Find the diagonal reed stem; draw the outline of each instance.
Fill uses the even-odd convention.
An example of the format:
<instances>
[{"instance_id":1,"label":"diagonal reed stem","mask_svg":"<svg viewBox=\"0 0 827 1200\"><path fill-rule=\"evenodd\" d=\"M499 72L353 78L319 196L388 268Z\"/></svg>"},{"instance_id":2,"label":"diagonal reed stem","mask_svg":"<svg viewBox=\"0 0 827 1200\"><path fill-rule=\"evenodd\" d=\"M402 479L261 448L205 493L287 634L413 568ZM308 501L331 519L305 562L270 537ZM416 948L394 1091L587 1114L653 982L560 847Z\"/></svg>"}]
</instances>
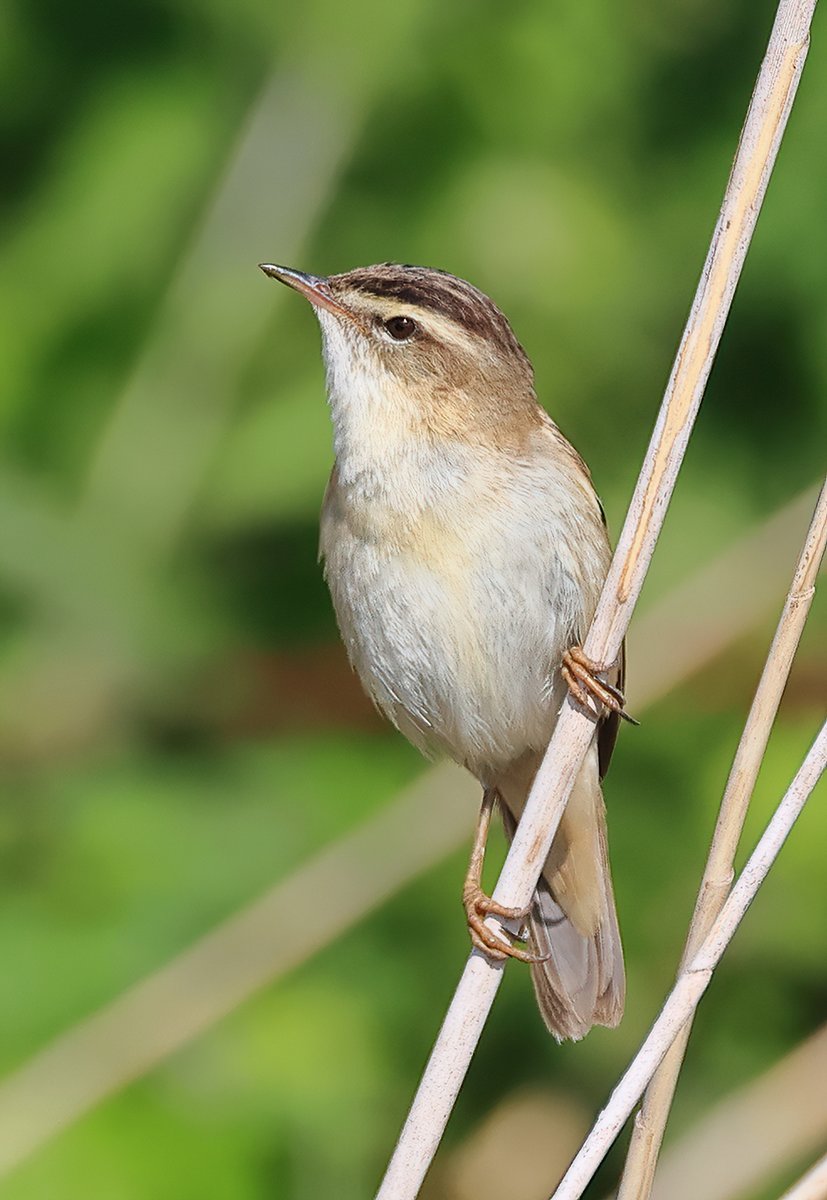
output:
<instances>
[{"instance_id":1,"label":"diagonal reed stem","mask_svg":"<svg viewBox=\"0 0 827 1200\"><path fill-rule=\"evenodd\" d=\"M781 0L746 119L708 254L649 447L584 650L594 661L610 663L616 660L655 547L742 268L804 64L815 0ZM435 1154L502 978L504 964L490 962L476 951L469 957L377 1196L377 1200L414 1200ZM493 897L507 907L524 908L528 905L578 771L594 732L592 722L569 702L565 704L535 780Z\"/></svg>"},{"instance_id":2,"label":"diagonal reed stem","mask_svg":"<svg viewBox=\"0 0 827 1200\"><path fill-rule=\"evenodd\" d=\"M579 1200L611 1145L664 1056L694 1012L711 979L716 967L794 824L827 764L827 726L824 722L804 761L705 937L679 976L648 1036L616 1088L554 1194L551 1200Z\"/></svg>"},{"instance_id":3,"label":"diagonal reed stem","mask_svg":"<svg viewBox=\"0 0 827 1200\"><path fill-rule=\"evenodd\" d=\"M773 725L815 591L815 583L827 542L827 481L822 488L764 668L729 775L679 970L683 970L705 937L724 902L734 874L734 860L749 805ZM650 1196L660 1147L692 1025L688 1020L648 1087L636 1118L617 1200L646 1200Z\"/></svg>"},{"instance_id":4,"label":"diagonal reed stem","mask_svg":"<svg viewBox=\"0 0 827 1200\"><path fill-rule=\"evenodd\" d=\"M827 1155L825 1155L796 1182L791 1188L784 1192L780 1200L824 1200L827 1195Z\"/></svg>"},{"instance_id":5,"label":"diagonal reed stem","mask_svg":"<svg viewBox=\"0 0 827 1200\"><path fill-rule=\"evenodd\" d=\"M780 1178L827 1146L827 1091L822 1084L827 1070L827 1022L757 1076L745 1082L707 1106L690 1127L665 1148L658 1168L656 1196L662 1200L740 1200L765 1193L767 1181Z\"/></svg>"}]
</instances>

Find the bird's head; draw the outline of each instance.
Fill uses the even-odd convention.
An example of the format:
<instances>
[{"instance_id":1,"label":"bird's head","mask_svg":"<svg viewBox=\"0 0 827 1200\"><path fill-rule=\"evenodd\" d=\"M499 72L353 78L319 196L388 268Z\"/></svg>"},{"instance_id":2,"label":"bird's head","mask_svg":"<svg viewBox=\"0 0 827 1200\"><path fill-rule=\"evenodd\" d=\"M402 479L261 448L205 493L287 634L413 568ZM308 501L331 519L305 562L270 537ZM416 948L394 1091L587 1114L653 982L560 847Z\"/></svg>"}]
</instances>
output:
<instances>
[{"instance_id":1,"label":"bird's head","mask_svg":"<svg viewBox=\"0 0 827 1200\"><path fill-rule=\"evenodd\" d=\"M303 294L313 306L322 329L332 408L373 399L378 409L399 413L399 420L421 422L422 429L438 436L474 436L506 432L516 420L535 424L536 405L531 365L503 313L486 295L467 282L443 271L415 266L385 263L323 278L278 265L261 264L262 272Z\"/></svg>"}]
</instances>

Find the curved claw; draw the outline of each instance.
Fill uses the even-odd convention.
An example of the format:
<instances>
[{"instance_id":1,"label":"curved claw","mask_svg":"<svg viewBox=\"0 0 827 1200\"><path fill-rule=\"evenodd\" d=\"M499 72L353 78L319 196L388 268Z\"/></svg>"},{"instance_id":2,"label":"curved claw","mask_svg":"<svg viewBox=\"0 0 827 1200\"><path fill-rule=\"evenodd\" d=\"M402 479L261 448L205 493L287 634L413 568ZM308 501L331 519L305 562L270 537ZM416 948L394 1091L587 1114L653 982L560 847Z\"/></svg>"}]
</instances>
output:
<instances>
[{"instance_id":1,"label":"curved claw","mask_svg":"<svg viewBox=\"0 0 827 1200\"><path fill-rule=\"evenodd\" d=\"M485 923L485 916L492 915L508 920L523 920L527 914L527 909L510 908L502 905L485 894L479 886L471 885L464 888L463 899L469 932L473 945L489 957L497 961L504 961L510 957L529 964L544 961L544 958L518 948Z\"/></svg>"},{"instance_id":2,"label":"curved claw","mask_svg":"<svg viewBox=\"0 0 827 1200\"><path fill-rule=\"evenodd\" d=\"M620 689L607 681L604 677L606 668L602 668L585 654L580 646L574 646L564 653L561 665L561 673L576 703L599 718L603 707L614 713L632 725L639 725L638 721L625 711L625 699Z\"/></svg>"}]
</instances>

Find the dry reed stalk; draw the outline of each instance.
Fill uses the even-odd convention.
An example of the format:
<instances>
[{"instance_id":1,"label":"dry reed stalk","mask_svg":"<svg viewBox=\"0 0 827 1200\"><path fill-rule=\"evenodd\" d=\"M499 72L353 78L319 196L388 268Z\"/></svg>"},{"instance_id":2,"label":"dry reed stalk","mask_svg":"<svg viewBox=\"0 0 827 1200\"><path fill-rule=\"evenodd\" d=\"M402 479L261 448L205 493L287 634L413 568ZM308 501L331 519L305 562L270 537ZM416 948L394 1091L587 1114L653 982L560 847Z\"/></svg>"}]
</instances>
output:
<instances>
[{"instance_id":1,"label":"dry reed stalk","mask_svg":"<svg viewBox=\"0 0 827 1200\"><path fill-rule=\"evenodd\" d=\"M784 1193L780 1200L827 1200L827 1155L825 1155L802 1177L789 1189Z\"/></svg>"},{"instance_id":2,"label":"dry reed stalk","mask_svg":"<svg viewBox=\"0 0 827 1200\"><path fill-rule=\"evenodd\" d=\"M779 1179L822 1150L827 1143L827 1023L758 1075L715 1100L662 1153L653 1196L660 1200L744 1200L766 1190L767 1180ZM435 1194L451 1196L451 1200L537 1200L549 1178L561 1176L585 1136L587 1122L582 1100L549 1084L545 1086L518 1087L496 1103L457 1145L442 1156L433 1176ZM532 1145L532 1154L514 1155L515 1145Z\"/></svg>"},{"instance_id":3,"label":"dry reed stalk","mask_svg":"<svg viewBox=\"0 0 827 1200\"><path fill-rule=\"evenodd\" d=\"M823 1086L827 1070L827 1024L822 1027L759 1075L713 1103L676 1141L665 1148L653 1192L656 1200L741 1200L765 1190L767 1180L781 1177L799 1163L820 1152L827 1143L827 1089Z\"/></svg>"},{"instance_id":4,"label":"dry reed stalk","mask_svg":"<svg viewBox=\"0 0 827 1200\"><path fill-rule=\"evenodd\" d=\"M629 663L633 664L626 693L630 711L635 712L703 669L732 644L775 614L792 565L794 547L799 545L818 499L819 489L817 484L804 491L675 586L659 600L636 616L626 640Z\"/></svg>"},{"instance_id":5,"label":"dry reed stalk","mask_svg":"<svg viewBox=\"0 0 827 1200\"><path fill-rule=\"evenodd\" d=\"M705 937L679 977L641 1048L615 1089L589 1135L553 1195L551 1200L578 1200L667 1052L693 1013L710 982L715 969L813 789L827 765L827 725L825 721L786 793Z\"/></svg>"},{"instance_id":6,"label":"dry reed stalk","mask_svg":"<svg viewBox=\"0 0 827 1200\"><path fill-rule=\"evenodd\" d=\"M593 660L609 664L617 658L658 537L744 261L804 63L815 0L782 0L748 111L719 218L663 402L619 542L584 649ZM503 966L474 951L469 958L377 1196L377 1200L414 1200L432 1162L502 978ZM529 903L577 773L594 732L591 720L568 701L564 706L536 778L493 897L506 907L525 908Z\"/></svg>"},{"instance_id":7,"label":"dry reed stalk","mask_svg":"<svg viewBox=\"0 0 827 1200\"><path fill-rule=\"evenodd\" d=\"M815 584L827 544L827 481L822 487L760 680L749 713L728 778L679 969L683 970L699 947L721 909L732 882L736 851L766 748L815 592ZM692 1025L689 1019L649 1085L636 1118L617 1200L646 1200L650 1196L661 1143Z\"/></svg>"}]
</instances>

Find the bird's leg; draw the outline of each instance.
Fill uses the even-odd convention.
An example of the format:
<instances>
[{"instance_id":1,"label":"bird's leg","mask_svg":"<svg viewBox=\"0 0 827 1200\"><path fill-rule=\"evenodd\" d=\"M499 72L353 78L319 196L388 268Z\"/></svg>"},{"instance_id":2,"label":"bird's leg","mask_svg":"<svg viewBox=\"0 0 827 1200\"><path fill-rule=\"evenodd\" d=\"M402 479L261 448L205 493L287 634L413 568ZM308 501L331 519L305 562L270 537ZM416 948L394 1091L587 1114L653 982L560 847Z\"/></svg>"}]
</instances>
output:
<instances>
[{"instance_id":1,"label":"bird's leg","mask_svg":"<svg viewBox=\"0 0 827 1200\"><path fill-rule=\"evenodd\" d=\"M621 690L608 682L605 678L605 674L611 667L603 668L586 655L580 646L573 646L564 653L561 665L561 674L577 704L599 717L603 706L634 726L640 724L625 711L625 699Z\"/></svg>"},{"instance_id":2,"label":"bird's leg","mask_svg":"<svg viewBox=\"0 0 827 1200\"><path fill-rule=\"evenodd\" d=\"M527 910L507 907L495 901L482 890L482 872L486 845L491 819L497 796L496 789L486 788L484 791L472 849L462 895L472 944L493 959L502 960L512 957L528 963L538 961L535 956L514 946L499 936L484 922L487 916L492 915L508 920L522 920L527 914Z\"/></svg>"}]
</instances>

